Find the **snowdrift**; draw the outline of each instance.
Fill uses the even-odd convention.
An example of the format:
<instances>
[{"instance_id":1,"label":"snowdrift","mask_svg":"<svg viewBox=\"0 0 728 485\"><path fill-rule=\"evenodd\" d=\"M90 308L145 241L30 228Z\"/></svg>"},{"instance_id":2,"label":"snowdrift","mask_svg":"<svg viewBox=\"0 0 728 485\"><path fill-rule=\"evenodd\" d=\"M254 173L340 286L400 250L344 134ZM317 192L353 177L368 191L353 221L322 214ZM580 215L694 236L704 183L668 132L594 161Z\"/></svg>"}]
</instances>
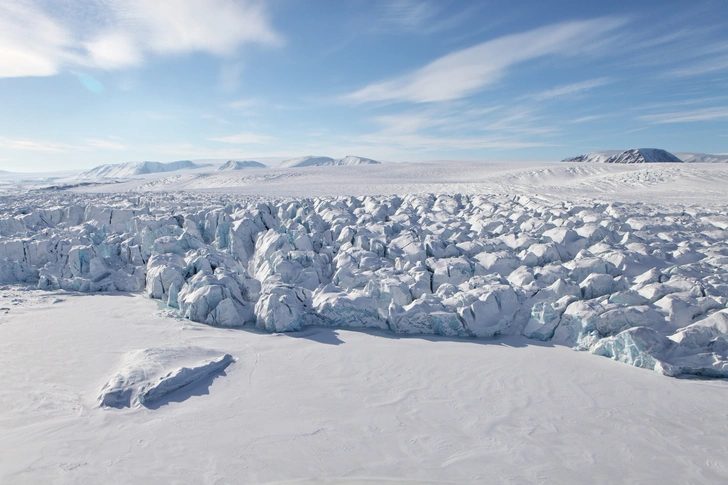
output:
<instances>
[{"instance_id":1,"label":"snowdrift","mask_svg":"<svg viewBox=\"0 0 728 485\"><path fill-rule=\"evenodd\" d=\"M185 347L177 348L164 347L158 348L143 349L131 352L126 355L118 372L104 385L98 399L100 406L119 408L143 405L149 405L178 390L224 370L234 359L230 354L222 354L213 350L194 347Z\"/></svg>"},{"instance_id":2,"label":"snowdrift","mask_svg":"<svg viewBox=\"0 0 728 485\"><path fill-rule=\"evenodd\" d=\"M30 284L40 288L88 292L115 291L144 292L190 320L220 327L254 326L269 332L297 331L308 325L384 329L401 334L432 334L463 338L515 335L562 344L669 375L692 374L728 378L728 327L725 307L728 297L728 213L724 210L667 208L645 204L572 202L521 196L424 195L261 200L202 194L115 195L97 196L52 192L29 192L22 198L4 198L0 229L0 281Z\"/></svg>"}]
</instances>

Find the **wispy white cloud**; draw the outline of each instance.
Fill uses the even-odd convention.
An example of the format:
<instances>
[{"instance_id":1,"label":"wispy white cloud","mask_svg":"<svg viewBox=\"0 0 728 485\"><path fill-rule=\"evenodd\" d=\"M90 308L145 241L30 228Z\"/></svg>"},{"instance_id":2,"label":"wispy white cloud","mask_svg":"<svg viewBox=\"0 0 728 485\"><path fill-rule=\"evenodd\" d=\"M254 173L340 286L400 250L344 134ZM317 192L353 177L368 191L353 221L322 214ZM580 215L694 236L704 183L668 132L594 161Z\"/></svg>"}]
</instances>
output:
<instances>
[{"instance_id":1,"label":"wispy white cloud","mask_svg":"<svg viewBox=\"0 0 728 485\"><path fill-rule=\"evenodd\" d=\"M639 119L646 121L653 124L661 124L678 123L695 122L719 120L724 119L728 119L728 106L718 106L716 107L706 108L687 111L664 113L640 116Z\"/></svg>"},{"instance_id":2,"label":"wispy white cloud","mask_svg":"<svg viewBox=\"0 0 728 485\"><path fill-rule=\"evenodd\" d=\"M100 149L121 150L125 150L126 146L121 143L113 141L108 140L96 139L91 138L89 139L83 139L84 142L88 147Z\"/></svg>"},{"instance_id":3,"label":"wispy white cloud","mask_svg":"<svg viewBox=\"0 0 728 485\"><path fill-rule=\"evenodd\" d=\"M394 134L381 132L379 133L358 137L357 141L361 144L405 150L426 152L443 151L455 151L485 149L514 149L553 146L552 142L528 141L482 136L467 136L463 137L447 136L433 136L418 134Z\"/></svg>"},{"instance_id":4,"label":"wispy white cloud","mask_svg":"<svg viewBox=\"0 0 728 485\"><path fill-rule=\"evenodd\" d=\"M423 107L411 109L399 113L375 117L373 121L379 125L379 130L357 137L356 141L364 146L375 147L385 147L390 150L420 152L451 152L486 149L493 150L506 150L550 146L554 145L550 136L557 130L553 127L541 124L543 120L537 112L527 106L489 106L467 109L462 101L427 105Z\"/></svg>"},{"instance_id":5,"label":"wispy white cloud","mask_svg":"<svg viewBox=\"0 0 728 485\"><path fill-rule=\"evenodd\" d=\"M702 105L707 107L719 105L728 101L728 95L722 95L724 96L690 97L686 99L682 99L649 103L634 106L627 108L632 111L641 112L659 110L663 111L667 110L676 111L681 107Z\"/></svg>"},{"instance_id":6,"label":"wispy white cloud","mask_svg":"<svg viewBox=\"0 0 728 485\"><path fill-rule=\"evenodd\" d=\"M484 6L479 4L470 5L457 9L453 14L445 11L446 3L427 0L389 0L382 3L379 12L379 17L373 26L374 32L380 34L390 34L394 31L402 31L412 34L428 35L454 28L470 18L475 12ZM452 4L460 7L464 5Z\"/></svg>"},{"instance_id":7,"label":"wispy white cloud","mask_svg":"<svg viewBox=\"0 0 728 485\"><path fill-rule=\"evenodd\" d=\"M0 7L0 77L39 76L49 76L58 73L60 64L78 60L76 55L70 51L74 43L73 37L69 31L32 4L24 2L1 2Z\"/></svg>"},{"instance_id":8,"label":"wispy white cloud","mask_svg":"<svg viewBox=\"0 0 728 485\"><path fill-rule=\"evenodd\" d=\"M585 116L573 119L568 121L569 124L578 124L585 123L593 121L610 117L610 115L588 115L590 116Z\"/></svg>"},{"instance_id":9,"label":"wispy white cloud","mask_svg":"<svg viewBox=\"0 0 728 485\"><path fill-rule=\"evenodd\" d=\"M84 138L79 144L60 143L52 141L35 139L0 137L0 148L8 150L26 151L56 153L79 152L90 152L98 149L111 150L126 150L127 146L117 141L92 138Z\"/></svg>"},{"instance_id":10,"label":"wispy white cloud","mask_svg":"<svg viewBox=\"0 0 728 485\"><path fill-rule=\"evenodd\" d=\"M598 78L590 80L564 85L560 86L531 95L530 97L538 101L551 99L562 96L572 95L596 88L612 82L606 78Z\"/></svg>"},{"instance_id":11,"label":"wispy white cloud","mask_svg":"<svg viewBox=\"0 0 728 485\"><path fill-rule=\"evenodd\" d=\"M55 153L60 153L75 150L83 150L84 147L75 146L67 144L38 140L27 139L23 138L19 139L3 137L0 137L0 148L10 150L31 151Z\"/></svg>"},{"instance_id":12,"label":"wispy white cloud","mask_svg":"<svg viewBox=\"0 0 728 485\"><path fill-rule=\"evenodd\" d=\"M265 3L254 0L126 0L122 2L111 0L88 0L74 4L75 15L64 15L54 2L30 1L24 2L0 2L0 77L47 76L56 74L65 68L82 66L87 68L118 69L139 66L151 55L178 55L193 52L203 52L222 57L232 57L242 45L252 43L280 46L283 38L271 27Z\"/></svg>"},{"instance_id":13,"label":"wispy white cloud","mask_svg":"<svg viewBox=\"0 0 728 485\"><path fill-rule=\"evenodd\" d=\"M568 22L547 26L522 33L504 36L444 56L413 72L388 81L373 83L343 98L354 103L377 102L413 102L417 103L443 101L463 98L481 90L503 78L512 66L530 60L550 55L574 55L589 50L607 33L625 24L626 19L609 17L583 21Z\"/></svg>"},{"instance_id":14,"label":"wispy white cloud","mask_svg":"<svg viewBox=\"0 0 728 485\"><path fill-rule=\"evenodd\" d=\"M431 2L412 0L392 0L383 4L383 10L381 14L381 21L385 24L392 24L400 26L410 30L420 29L439 12L439 8Z\"/></svg>"},{"instance_id":15,"label":"wispy white cloud","mask_svg":"<svg viewBox=\"0 0 728 485\"><path fill-rule=\"evenodd\" d=\"M271 136L253 133L247 133L245 132L227 136L207 138L208 140L213 141L232 144L268 144L273 138Z\"/></svg>"},{"instance_id":16,"label":"wispy white cloud","mask_svg":"<svg viewBox=\"0 0 728 485\"><path fill-rule=\"evenodd\" d=\"M673 77L685 77L701 75L721 71L728 70L728 55L724 55L698 61L683 67L671 70L667 72L667 75Z\"/></svg>"},{"instance_id":17,"label":"wispy white cloud","mask_svg":"<svg viewBox=\"0 0 728 485\"><path fill-rule=\"evenodd\" d=\"M224 107L234 110L247 110L262 105L262 100L255 98L243 98L227 103Z\"/></svg>"},{"instance_id":18,"label":"wispy white cloud","mask_svg":"<svg viewBox=\"0 0 728 485\"><path fill-rule=\"evenodd\" d=\"M235 62L231 63L227 63L220 69L218 85L221 91L227 93L231 93L237 90L240 85L243 71L243 64L240 62Z\"/></svg>"}]
</instances>

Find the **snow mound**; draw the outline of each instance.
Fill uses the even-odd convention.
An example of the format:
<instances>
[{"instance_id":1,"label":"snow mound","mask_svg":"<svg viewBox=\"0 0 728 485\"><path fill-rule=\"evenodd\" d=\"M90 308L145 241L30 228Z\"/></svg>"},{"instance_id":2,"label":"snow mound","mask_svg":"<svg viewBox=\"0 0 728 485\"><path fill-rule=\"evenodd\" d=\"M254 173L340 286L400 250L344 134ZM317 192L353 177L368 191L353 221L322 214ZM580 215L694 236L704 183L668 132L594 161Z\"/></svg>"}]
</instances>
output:
<instances>
[{"instance_id":1,"label":"snow mound","mask_svg":"<svg viewBox=\"0 0 728 485\"><path fill-rule=\"evenodd\" d=\"M683 162L688 163L728 163L728 154L715 154L693 153L675 153Z\"/></svg>"},{"instance_id":2,"label":"snow mound","mask_svg":"<svg viewBox=\"0 0 728 485\"><path fill-rule=\"evenodd\" d=\"M177 161L165 163L149 161L101 165L81 174L76 177L79 180L94 180L106 178L127 178L140 175L169 172L187 169L195 169L204 166L196 164L188 160Z\"/></svg>"},{"instance_id":3,"label":"snow mound","mask_svg":"<svg viewBox=\"0 0 728 485\"><path fill-rule=\"evenodd\" d=\"M219 167L217 171L231 171L242 170L252 168L266 168L266 165L256 161L245 161L229 160Z\"/></svg>"},{"instance_id":4,"label":"snow mound","mask_svg":"<svg viewBox=\"0 0 728 485\"><path fill-rule=\"evenodd\" d=\"M622 151L611 151L595 152L561 160L565 162L609 163L629 164L640 163L681 163L684 161L665 150L650 148L642 148L638 149L633 149Z\"/></svg>"},{"instance_id":5,"label":"snow mound","mask_svg":"<svg viewBox=\"0 0 728 485\"><path fill-rule=\"evenodd\" d=\"M314 166L347 166L356 165L379 164L381 162L366 158L354 156L349 156L339 159L334 159L329 157L319 156L307 156L283 161L277 167L282 168L307 167Z\"/></svg>"},{"instance_id":6,"label":"snow mound","mask_svg":"<svg viewBox=\"0 0 728 485\"><path fill-rule=\"evenodd\" d=\"M98 399L100 407L110 407L119 408L151 404L159 399L195 382L222 371L234 360L230 354L222 354L213 350L194 347L175 348L163 347L137 350L128 353L124 358L120 369L104 386Z\"/></svg>"}]
</instances>

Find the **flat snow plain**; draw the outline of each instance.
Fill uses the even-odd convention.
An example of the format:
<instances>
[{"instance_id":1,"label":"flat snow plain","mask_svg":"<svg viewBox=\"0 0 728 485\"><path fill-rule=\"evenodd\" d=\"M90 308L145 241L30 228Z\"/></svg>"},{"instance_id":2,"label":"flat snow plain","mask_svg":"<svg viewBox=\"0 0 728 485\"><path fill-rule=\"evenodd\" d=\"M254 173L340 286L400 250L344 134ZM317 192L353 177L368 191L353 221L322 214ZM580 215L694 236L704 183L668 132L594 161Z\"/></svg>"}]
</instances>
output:
<instances>
[{"instance_id":1,"label":"flat snow plain","mask_svg":"<svg viewBox=\"0 0 728 485\"><path fill-rule=\"evenodd\" d=\"M727 380L677 379L582 352L573 352L568 346L511 336L482 339L396 334L388 331L309 327L297 332L265 333L250 328L219 328L181 319L161 302L130 293L96 294L33 290L11 284L0 291L0 483L129 483L148 479L164 483L355 483L368 479L383 483L725 483L728 478L728 412L725 406ZM530 195L552 200L646 203L655 213L725 208L728 167L717 165L606 166L563 164L432 164L249 171L232 174L164 174L115 184L76 187L80 193L186 191L257 198L441 193ZM225 368L146 406L102 408L97 398L129 352L153 348L182 348L190 346L232 355L236 360ZM6 196L23 198L17 186L9 186Z\"/></svg>"},{"instance_id":2,"label":"flat snow plain","mask_svg":"<svg viewBox=\"0 0 728 485\"><path fill-rule=\"evenodd\" d=\"M725 381L673 379L586 353L515 337L492 340L462 340L319 328L284 334L215 328L167 316L155 302L136 295L83 295L4 291L9 300L23 298L0 321L0 440L2 447L0 474L3 483L134 483L150 480L160 483L265 483L314 477L370 477L418 479L425 483L722 483L728 475L728 417ZM173 395L157 408L100 409L95 397L124 354L130 350L162 345L192 345L219 349L239 358L221 375Z\"/></svg>"},{"instance_id":3,"label":"flat snow plain","mask_svg":"<svg viewBox=\"0 0 728 485\"><path fill-rule=\"evenodd\" d=\"M725 202L728 198L724 188L728 182L728 164L644 164L636 165L567 163L513 163L432 162L428 163L406 163L336 167L315 167L284 169L273 168L261 170L254 169L232 172L217 172L213 169L150 175L119 184L83 187L76 190L90 192L155 191L186 190L274 197L306 197L352 195L397 195L431 193L436 194L503 194L548 195L577 198L582 197L631 202L693 203L697 204Z\"/></svg>"}]
</instances>

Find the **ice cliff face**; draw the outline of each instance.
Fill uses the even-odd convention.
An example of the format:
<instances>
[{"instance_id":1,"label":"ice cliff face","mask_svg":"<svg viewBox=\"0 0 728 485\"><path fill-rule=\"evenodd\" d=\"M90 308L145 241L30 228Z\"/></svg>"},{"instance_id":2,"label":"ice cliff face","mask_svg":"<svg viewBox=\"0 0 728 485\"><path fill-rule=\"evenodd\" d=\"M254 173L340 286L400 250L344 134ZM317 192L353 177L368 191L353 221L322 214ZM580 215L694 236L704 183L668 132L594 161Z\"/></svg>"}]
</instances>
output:
<instances>
[{"instance_id":1,"label":"ice cliff face","mask_svg":"<svg viewBox=\"0 0 728 485\"><path fill-rule=\"evenodd\" d=\"M84 172L77 176L77 180L94 180L106 178L126 178L145 174L175 171L185 169L192 169L202 167L188 160L182 161L170 162L166 163L146 161L142 162L132 162L116 164L109 164L96 167L90 171Z\"/></svg>"},{"instance_id":2,"label":"ice cliff face","mask_svg":"<svg viewBox=\"0 0 728 485\"><path fill-rule=\"evenodd\" d=\"M637 163L682 163L683 161L674 155L664 150L648 148L642 148L640 149L632 149L620 152L615 152L611 151L605 152L596 152L562 160L564 162L612 163L630 164Z\"/></svg>"},{"instance_id":3,"label":"ice cliff face","mask_svg":"<svg viewBox=\"0 0 728 485\"><path fill-rule=\"evenodd\" d=\"M442 195L261 200L200 194L114 195L96 196L49 191L0 198L0 282L21 282L39 288L89 292L108 291L142 291L196 322L227 327L250 325L271 332L296 331L308 325L384 329L399 333L432 334L466 338L524 334L528 338L554 341L669 375L692 374L728 377L728 213L684 208L668 209L641 204L574 203L525 197Z\"/></svg>"}]
</instances>

